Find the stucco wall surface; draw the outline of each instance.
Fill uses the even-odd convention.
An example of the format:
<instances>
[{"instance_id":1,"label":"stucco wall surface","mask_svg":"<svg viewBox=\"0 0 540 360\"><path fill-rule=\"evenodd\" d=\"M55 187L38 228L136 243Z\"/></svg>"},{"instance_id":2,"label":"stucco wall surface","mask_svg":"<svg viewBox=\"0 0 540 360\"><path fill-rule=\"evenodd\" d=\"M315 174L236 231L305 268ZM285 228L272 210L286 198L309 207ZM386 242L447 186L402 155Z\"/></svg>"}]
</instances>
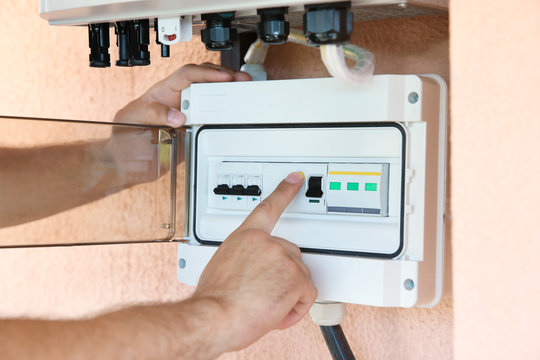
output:
<instances>
[{"instance_id":1,"label":"stucco wall surface","mask_svg":"<svg viewBox=\"0 0 540 360\"><path fill-rule=\"evenodd\" d=\"M37 16L37 6L35 0L16 1L3 8L0 18L0 42L5 50L0 58L0 114L109 121L116 110L141 93L152 84L185 63L209 61L219 62L218 54L206 52L197 37L189 43L173 46L171 58L162 60L155 45L151 45L152 65L147 68L130 68L90 69L87 65L88 53L86 28L51 27ZM176 279L176 245L159 244L120 245L0 250L0 317L23 316L53 318L70 318L89 315L131 304L180 300L190 294L192 289L179 284ZM353 349L360 359L448 359L452 357L453 301L445 298L435 309L382 309L358 306L348 306L349 313L343 325ZM444 15L417 18L380 21L356 24L353 42L371 49L377 57L377 73L438 73L448 80L448 19ZM221 357L227 359L330 359L318 328L307 318L291 329L273 332L248 349ZM271 79L327 76L317 51L288 44L270 50L267 60L267 65ZM15 36L15 29L22 29L33 36ZM116 48L111 47L112 59Z\"/></svg>"},{"instance_id":2,"label":"stucco wall surface","mask_svg":"<svg viewBox=\"0 0 540 360\"><path fill-rule=\"evenodd\" d=\"M452 0L451 15L452 151L451 161L452 177L452 230L455 309L455 356L460 359L538 359L540 355L540 288L539 275L540 229L538 225L540 194L538 179L540 172L540 107L538 85L540 81L540 68L537 63L540 52L540 4L537 0L499 1L480 1Z\"/></svg>"}]
</instances>

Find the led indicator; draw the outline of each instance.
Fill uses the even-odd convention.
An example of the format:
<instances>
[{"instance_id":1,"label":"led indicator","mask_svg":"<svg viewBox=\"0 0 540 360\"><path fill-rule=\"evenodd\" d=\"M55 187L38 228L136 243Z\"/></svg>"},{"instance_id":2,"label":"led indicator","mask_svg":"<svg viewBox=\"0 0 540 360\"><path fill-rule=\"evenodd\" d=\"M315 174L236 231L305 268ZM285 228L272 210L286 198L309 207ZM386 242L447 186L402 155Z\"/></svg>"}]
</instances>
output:
<instances>
[{"instance_id":1,"label":"led indicator","mask_svg":"<svg viewBox=\"0 0 540 360\"><path fill-rule=\"evenodd\" d=\"M339 182L330 182L330 190L341 190L341 183Z\"/></svg>"},{"instance_id":2,"label":"led indicator","mask_svg":"<svg viewBox=\"0 0 540 360\"><path fill-rule=\"evenodd\" d=\"M347 190L352 191L358 191L359 189L359 183L349 182L347 184Z\"/></svg>"},{"instance_id":3,"label":"led indicator","mask_svg":"<svg viewBox=\"0 0 540 360\"><path fill-rule=\"evenodd\" d=\"M252 201L257 201L258 200L255 196L254 198L253 196Z\"/></svg>"},{"instance_id":4,"label":"led indicator","mask_svg":"<svg viewBox=\"0 0 540 360\"><path fill-rule=\"evenodd\" d=\"M243 199L242 197L237 197L237 201L238 199L239 201Z\"/></svg>"},{"instance_id":5,"label":"led indicator","mask_svg":"<svg viewBox=\"0 0 540 360\"><path fill-rule=\"evenodd\" d=\"M309 203L320 203L320 200L312 199L311 200L310 198Z\"/></svg>"},{"instance_id":6,"label":"led indicator","mask_svg":"<svg viewBox=\"0 0 540 360\"><path fill-rule=\"evenodd\" d=\"M377 191L377 183L366 183L365 186L365 191Z\"/></svg>"},{"instance_id":7,"label":"led indicator","mask_svg":"<svg viewBox=\"0 0 540 360\"><path fill-rule=\"evenodd\" d=\"M222 196L222 200L227 200L227 197L226 196Z\"/></svg>"}]
</instances>

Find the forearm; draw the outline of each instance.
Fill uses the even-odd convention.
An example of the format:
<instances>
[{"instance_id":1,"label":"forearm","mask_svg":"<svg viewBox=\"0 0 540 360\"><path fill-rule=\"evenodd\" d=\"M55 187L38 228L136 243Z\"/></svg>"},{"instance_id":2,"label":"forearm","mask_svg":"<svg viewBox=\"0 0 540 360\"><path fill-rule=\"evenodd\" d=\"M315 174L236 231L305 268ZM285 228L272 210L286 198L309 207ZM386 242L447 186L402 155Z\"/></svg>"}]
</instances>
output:
<instances>
[{"instance_id":1,"label":"forearm","mask_svg":"<svg viewBox=\"0 0 540 360\"><path fill-rule=\"evenodd\" d=\"M96 199L105 195L105 187L120 182L114 171L114 164L103 157L103 163L98 167L93 168L88 165L87 160L103 150L104 141L90 144L77 144L25 149L2 149L0 159L1 164L0 189L0 227L14 225L44 217Z\"/></svg>"},{"instance_id":2,"label":"forearm","mask_svg":"<svg viewBox=\"0 0 540 360\"><path fill-rule=\"evenodd\" d=\"M49 216L96 200L140 182L150 181L155 178L150 165L153 160L152 150L144 147L148 142L146 138L131 140L128 132L103 141L23 149L0 149L0 228L15 225ZM135 153L141 158L148 158L148 160L140 160L134 155L129 155L129 151L135 152L132 146L140 144L145 154ZM136 167L141 168L137 175L128 168L137 162Z\"/></svg>"},{"instance_id":3,"label":"forearm","mask_svg":"<svg viewBox=\"0 0 540 360\"><path fill-rule=\"evenodd\" d=\"M215 301L204 299L190 299L177 304L137 307L108 314L90 320L69 321L9 320L0 322L0 348L7 359L75 359L79 360L110 359L120 360L129 359L213 359L228 350L227 330L221 307Z\"/></svg>"}]
</instances>

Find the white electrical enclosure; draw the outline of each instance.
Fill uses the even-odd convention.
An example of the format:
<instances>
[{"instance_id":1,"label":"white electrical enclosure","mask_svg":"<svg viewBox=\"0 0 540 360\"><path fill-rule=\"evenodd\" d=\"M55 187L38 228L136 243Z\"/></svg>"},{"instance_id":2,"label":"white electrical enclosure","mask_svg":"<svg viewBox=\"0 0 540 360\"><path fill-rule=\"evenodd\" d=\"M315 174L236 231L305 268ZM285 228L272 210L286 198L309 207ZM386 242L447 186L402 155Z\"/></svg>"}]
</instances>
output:
<instances>
[{"instance_id":1,"label":"white electrical enclosure","mask_svg":"<svg viewBox=\"0 0 540 360\"><path fill-rule=\"evenodd\" d=\"M230 1L214 0L140 0L136 1L126 0L39 0L39 15L53 25L84 25L90 23L96 23L155 18L169 19L175 17L188 16L193 17L195 21L200 21L200 14L236 11L236 19L245 26L250 24L254 25L257 20L257 9L280 7L289 7L289 20L293 26L301 26L304 5L308 4L340 2L340 0L237 0ZM418 0L414 1L400 0L352 0L351 5L355 14L355 20L372 20L395 17L434 14L447 11L448 4L446 0Z\"/></svg>"},{"instance_id":2,"label":"white electrical enclosure","mask_svg":"<svg viewBox=\"0 0 540 360\"><path fill-rule=\"evenodd\" d=\"M319 300L395 307L434 306L442 295L444 233L446 107L447 95L444 81L436 76L396 75L378 75L362 86L351 86L332 78L315 79L203 84L195 84L182 92L182 109L191 128L191 138L187 139L189 158L186 162L189 186L185 241L178 246L178 278L182 282L195 286L203 269L219 245L277 185L291 171L302 171L306 177L304 185L275 226L273 234L299 245L319 293Z\"/></svg>"}]
</instances>

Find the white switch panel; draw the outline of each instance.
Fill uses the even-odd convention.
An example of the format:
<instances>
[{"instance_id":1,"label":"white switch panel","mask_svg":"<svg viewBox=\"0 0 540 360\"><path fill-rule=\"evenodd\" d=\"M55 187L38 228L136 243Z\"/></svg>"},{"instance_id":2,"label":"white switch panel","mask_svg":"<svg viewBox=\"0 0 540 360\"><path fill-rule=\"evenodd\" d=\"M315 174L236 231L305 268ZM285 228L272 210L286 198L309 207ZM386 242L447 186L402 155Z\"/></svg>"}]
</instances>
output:
<instances>
[{"instance_id":1,"label":"white switch panel","mask_svg":"<svg viewBox=\"0 0 540 360\"><path fill-rule=\"evenodd\" d=\"M194 162L197 185L195 196L194 228L193 235L203 244L218 244L240 225L254 207L271 194L280 182L292 172L301 171L305 176L304 184L275 226L273 234L290 240L306 251L326 251L338 254L363 255L382 257L396 257L403 250L403 171L405 132L400 125L388 124L383 126L361 125L340 126L324 125L306 127L286 126L272 128L231 126L223 127L201 127L197 133L195 143L197 156ZM340 190L335 189L336 183L341 186Z\"/></svg>"}]
</instances>

